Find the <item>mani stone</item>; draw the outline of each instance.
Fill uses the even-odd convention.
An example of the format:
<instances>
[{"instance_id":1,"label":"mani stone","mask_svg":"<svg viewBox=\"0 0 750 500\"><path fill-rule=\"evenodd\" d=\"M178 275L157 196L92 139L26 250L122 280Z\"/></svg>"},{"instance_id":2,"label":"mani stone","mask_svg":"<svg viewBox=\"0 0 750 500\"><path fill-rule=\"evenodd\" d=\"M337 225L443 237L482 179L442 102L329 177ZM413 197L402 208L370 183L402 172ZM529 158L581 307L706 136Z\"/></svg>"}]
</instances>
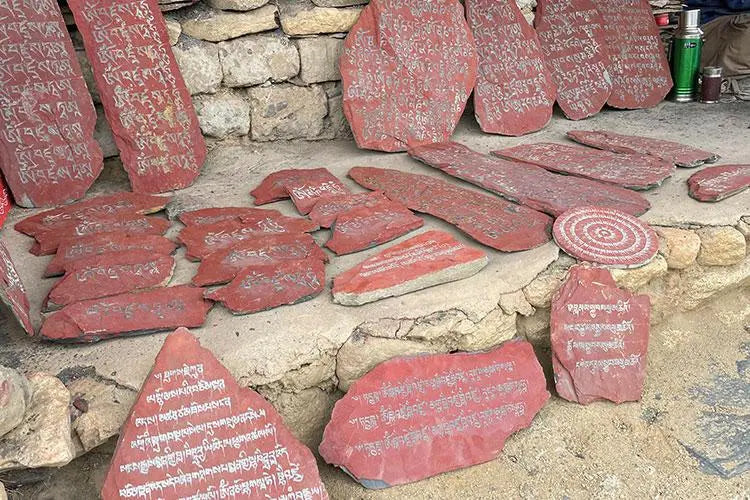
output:
<instances>
[{"instance_id":1,"label":"mani stone","mask_svg":"<svg viewBox=\"0 0 750 500\"><path fill-rule=\"evenodd\" d=\"M688 179L688 183L690 196L699 201L706 202L716 202L738 194L750 187L750 164L736 164L734 165L724 165L706 168L694 174Z\"/></svg>"},{"instance_id":2,"label":"mani stone","mask_svg":"<svg viewBox=\"0 0 750 500\"><path fill-rule=\"evenodd\" d=\"M304 215L308 214L319 200L330 196L345 195L350 193L347 187L338 179L326 171L326 175L320 177L300 178L292 179L285 183L285 187L292 201L299 212Z\"/></svg>"},{"instance_id":3,"label":"mani stone","mask_svg":"<svg viewBox=\"0 0 750 500\"><path fill-rule=\"evenodd\" d=\"M286 186L290 183L296 183L313 180L318 182L329 181L339 181L331 172L324 168L316 168L314 169L286 169L274 172L265 177L257 187L249 193L254 197L254 205L261 205L289 198L290 194L287 190Z\"/></svg>"},{"instance_id":4,"label":"mani stone","mask_svg":"<svg viewBox=\"0 0 750 500\"><path fill-rule=\"evenodd\" d=\"M328 496L319 475L315 458L310 450L297 440L286 427L274 407L252 389L241 387L232 375L208 349L204 348L188 330L181 328L167 337L123 427L101 493L103 500L126 498L154 498L166 495L170 498L212 498L217 495L233 498L274 498L327 500Z\"/></svg>"},{"instance_id":5,"label":"mani stone","mask_svg":"<svg viewBox=\"0 0 750 500\"><path fill-rule=\"evenodd\" d=\"M538 0L534 24L545 59L553 80L557 87L557 103L568 118L574 120L584 119L599 112L606 103L612 93L612 84L608 69L611 63L602 19L596 7L595 0Z\"/></svg>"},{"instance_id":6,"label":"mani stone","mask_svg":"<svg viewBox=\"0 0 750 500\"><path fill-rule=\"evenodd\" d=\"M536 247L551 240L552 219L547 215L527 207L509 202L497 197L461 187L437 178L421 175L407 173L396 170L367 167L354 167L349 172L349 176L363 187L382 191L390 198L403 204L412 210L432 215L453 225L478 242L498 250L508 252L526 250Z\"/></svg>"},{"instance_id":7,"label":"mani stone","mask_svg":"<svg viewBox=\"0 0 750 500\"><path fill-rule=\"evenodd\" d=\"M462 4L455 0L404 0L399 2L372 0L364 9L357 23L348 34L340 61L343 87L343 107L358 147L386 151L404 151L409 146L446 141L452 135L476 81L476 54L471 33L464 17Z\"/></svg>"},{"instance_id":8,"label":"mani stone","mask_svg":"<svg viewBox=\"0 0 750 500\"><path fill-rule=\"evenodd\" d=\"M350 31L362 12L362 7L338 8L319 7L309 0L278 0L280 22L284 32L289 35L296 36L313 35L321 33L344 33Z\"/></svg>"},{"instance_id":9,"label":"mani stone","mask_svg":"<svg viewBox=\"0 0 750 500\"><path fill-rule=\"evenodd\" d=\"M219 42L239 37L244 35L277 29L278 25L276 18L278 8L274 5L267 5L247 12L231 12L202 7L194 8L191 12L190 18L183 20L182 27L184 33L195 38L212 42Z\"/></svg>"},{"instance_id":10,"label":"mani stone","mask_svg":"<svg viewBox=\"0 0 750 500\"><path fill-rule=\"evenodd\" d=\"M653 107L662 101L672 87L672 80L670 70L657 26L649 3L642 0L596 0L596 7L601 15L604 23L605 39L609 50L611 63L609 71L612 82L612 93L607 103L614 108L633 109Z\"/></svg>"},{"instance_id":11,"label":"mani stone","mask_svg":"<svg viewBox=\"0 0 750 500\"><path fill-rule=\"evenodd\" d=\"M16 320L21 325L28 335L34 336L34 329L30 317L30 305L27 293L23 283L17 272L15 265L5 244L0 239L0 299L11 312Z\"/></svg>"},{"instance_id":12,"label":"mani stone","mask_svg":"<svg viewBox=\"0 0 750 500\"><path fill-rule=\"evenodd\" d=\"M352 253L367 249L395 239L424 225L423 219L413 214L410 210L400 203L391 201L385 201L370 207L366 206L355 207L339 215L332 227L332 236L325 246L339 255Z\"/></svg>"},{"instance_id":13,"label":"mani stone","mask_svg":"<svg viewBox=\"0 0 750 500\"><path fill-rule=\"evenodd\" d=\"M640 215L646 212L650 207L648 200L640 194L624 188L587 179L555 174L534 165L495 158L478 153L459 143L449 142L418 147L409 149L410 156L450 175L474 184L522 205L557 216L572 208L582 206L597 206L614 208L635 215Z\"/></svg>"},{"instance_id":14,"label":"mani stone","mask_svg":"<svg viewBox=\"0 0 750 500\"><path fill-rule=\"evenodd\" d=\"M334 281L333 292L334 303L351 306L358 306L385 298L398 296L433 286L467 278L477 273L488 264L488 258L484 252L464 245L448 233L440 231L428 231L391 247L364 261L355 267L337 276Z\"/></svg>"},{"instance_id":15,"label":"mani stone","mask_svg":"<svg viewBox=\"0 0 750 500\"><path fill-rule=\"evenodd\" d=\"M109 338L121 337L127 335L146 334L181 327L201 327L212 304L203 298L203 289L185 285L177 286L122 294L110 297L83 301L69 305L49 316L43 325L39 335L48 340L67 342L94 342Z\"/></svg>"},{"instance_id":16,"label":"mani stone","mask_svg":"<svg viewBox=\"0 0 750 500\"><path fill-rule=\"evenodd\" d=\"M327 256L309 234L290 233L264 234L252 239L240 242L229 248L213 252L202 260L197 272L191 282L198 286L204 286L222 284L230 282L244 269L256 266L265 266L288 260L303 260L309 258L316 258L324 262L328 260Z\"/></svg>"},{"instance_id":17,"label":"mani stone","mask_svg":"<svg viewBox=\"0 0 750 500\"><path fill-rule=\"evenodd\" d=\"M10 196L4 181L1 174L0 176L0 229L3 227L4 223L8 216L10 212L12 206Z\"/></svg>"},{"instance_id":18,"label":"mani stone","mask_svg":"<svg viewBox=\"0 0 750 500\"><path fill-rule=\"evenodd\" d=\"M188 187L199 174L206 155L206 147L188 90L179 71L169 40L166 24L155 0L121 0L115 3L99 0L69 0L68 4L73 13L92 67L106 116L111 126L124 168L127 172L134 192L157 193Z\"/></svg>"},{"instance_id":19,"label":"mani stone","mask_svg":"<svg viewBox=\"0 0 750 500\"><path fill-rule=\"evenodd\" d=\"M290 305L309 300L321 293L325 286L325 263L316 256L301 260L288 260L262 266L252 266L239 273L227 286L205 293L207 299L222 302L233 314L248 314L262 311L285 305Z\"/></svg>"},{"instance_id":20,"label":"mani stone","mask_svg":"<svg viewBox=\"0 0 750 500\"><path fill-rule=\"evenodd\" d=\"M388 200L382 192L377 191L361 193L327 196L316 202L313 208L308 215L313 222L324 228L330 228L333 224L339 215L353 208L360 206L372 207L377 204Z\"/></svg>"},{"instance_id":21,"label":"mani stone","mask_svg":"<svg viewBox=\"0 0 750 500\"><path fill-rule=\"evenodd\" d=\"M175 262L172 256L155 254L142 250L128 252L108 253L71 264L68 268L66 274L50 291L44 303L44 310L54 310L76 302L122 294L132 291L166 286L172 278Z\"/></svg>"},{"instance_id":22,"label":"mani stone","mask_svg":"<svg viewBox=\"0 0 750 500\"><path fill-rule=\"evenodd\" d=\"M102 153L93 136L96 123L96 113L58 4L55 0L40 0L32 2L3 2L0 6L0 15L4 28L0 56L0 107L4 111L0 115L0 167L18 205L27 208L58 205L81 198L101 173L103 166Z\"/></svg>"},{"instance_id":23,"label":"mani stone","mask_svg":"<svg viewBox=\"0 0 750 500\"><path fill-rule=\"evenodd\" d=\"M279 211L270 209L261 209L250 207L212 207L180 213L178 217L181 223L187 226L197 226L214 224L219 222L228 221L241 221L241 216L246 215L255 215L261 218L281 218L285 217Z\"/></svg>"},{"instance_id":24,"label":"mani stone","mask_svg":"<svg viewBox=\"0 0 750 500\"><path fill-rule=\"evenodd\" d=\"M558 395L568 400L586 405L594 401L605 399L618 403L641 400L644 382L649 331L650 301L647 295L635 295L617 286L608 269L594 268L577 265L570 269L567 279L554 296L551 309L550 334L553 356L555 383Z\"/></svg>"},{"instance_id":25,"label":"mani stone","mask_svg":"<svg viewBox=\"0 0 750 500\"><path fill-rule=\"evenodd\" d=\"M517 136L543 129L551 118L557 90L551 74L545 63L544 56L535 30L526 20L514 0L466 0L466 17L476 42L477 54L477 77L474 93L475 116L483 132Z\"/></svg>"},{"instance_id":26,"label":"mani stone","mask_svg":"<svg viewBox=\"0 0 750 500\"><path fill-rule=\"evenodd\" d=\"M32 394L30 386L25 376L13 369L0 365L0 437L6 435L20 424L23 420L26 410L30 403Z\"/></svg>"},{"instance_id":27,"label":"mani stone","mask_svg":"<svg viewBox=\"0 0 750 500\"><path fill-rule=\"evenodd\" d=\"M647 154L673 163L679 167L692 168L708 163L714 163L721 157L717 154L672 141L639 136L626 135L604 130L574 130L566 133L570 139L585 145L617 153L634 154Z\"/></svg>"},{"instance_id":28,"label":"mani stone","mask_svg":"<svg viewBox=\"0 0 750 500\"><path fill-rule=\"evenodd\" d=\"M380 489L421 480L438 474L479 464L496 458L502 450L506 439L515 432L531 425L532 420L549 398L544 374L531 345L526 341L512 340L489 352L424 355L395 358L380 364L353 384L345 396L337 402L319 448L320 454L327 463L340 467L367 488Z\"/></svg>"},{"instance_id":29,"label":"mani stone","mask_svg":"<svg viewBox=\"0 0 750 500\"><path fill-rule=\"evenodd\" d=\"M176 250L177 244L162 236L156 235L148 235L130 234L122 233L103 233L69 239L60 244L55 255L48 265L44 273L44 277L50 277L59 275L75 267L84 261L89 262L99 256L110 254L143 251L153 256L158 255L170 255Z\"/></svg>"},{"instance_id":30,"label":"mani stone","mask_svg":"<svg viewBox=\"0 0 750 500\"><path fill-rule=\"evenodd\" d=\"M644 190L659 186L667 177L671 176L675 169L673 164L652 156L639 154L622 154L574 145L551 143L536 143L522 145L492 152L492 154L511 160L533 164L550 171L618 185L631 189Z\"/></svg>"}]
</instances>

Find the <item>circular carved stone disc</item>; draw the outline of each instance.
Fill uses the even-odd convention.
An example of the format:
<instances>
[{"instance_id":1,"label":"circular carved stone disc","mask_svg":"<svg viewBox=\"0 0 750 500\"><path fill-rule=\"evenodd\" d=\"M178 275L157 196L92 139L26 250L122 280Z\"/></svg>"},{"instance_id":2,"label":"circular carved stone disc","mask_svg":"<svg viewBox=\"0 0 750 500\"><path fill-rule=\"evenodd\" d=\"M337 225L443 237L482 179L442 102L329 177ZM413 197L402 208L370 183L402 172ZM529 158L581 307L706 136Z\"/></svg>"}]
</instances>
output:
<instances>
[{"instance_id":1,"label":"circular carved stone disc","mask_svg":"<svg viewBox=\"0 0 750 500\"><path fill-rule=\"evenodd\" d=\"M618 210L592 206L574 208L563 213L554 223L553 234L556 243L568 254L580 260L597 263L619 268L630 268L643 266L656 256L659 245L655 231L637 218Z\"/></svg>"}]
</instances>

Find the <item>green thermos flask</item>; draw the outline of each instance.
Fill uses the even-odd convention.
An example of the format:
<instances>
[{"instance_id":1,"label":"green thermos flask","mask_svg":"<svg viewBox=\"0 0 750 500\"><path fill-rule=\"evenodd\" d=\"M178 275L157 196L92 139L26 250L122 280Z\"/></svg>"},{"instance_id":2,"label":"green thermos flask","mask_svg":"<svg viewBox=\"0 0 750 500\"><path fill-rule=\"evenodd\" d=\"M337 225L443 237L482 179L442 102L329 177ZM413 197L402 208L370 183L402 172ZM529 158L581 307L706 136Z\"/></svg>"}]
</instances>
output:
<instances>
[{"instance_id":1,"label":"green thermos flask","mask_svg":"<svg viewBox=\"0 0 750 500\"><path fill-rule=\"evenodd\" d=\"M700 10L696 9L680 12L678 25L673 38L670 55L672 76L674 84L671 95L672 100L679 102L687 102L695 100L700 65L703 33L699 27L700 19Z\"/></svg>"}]
</instances>

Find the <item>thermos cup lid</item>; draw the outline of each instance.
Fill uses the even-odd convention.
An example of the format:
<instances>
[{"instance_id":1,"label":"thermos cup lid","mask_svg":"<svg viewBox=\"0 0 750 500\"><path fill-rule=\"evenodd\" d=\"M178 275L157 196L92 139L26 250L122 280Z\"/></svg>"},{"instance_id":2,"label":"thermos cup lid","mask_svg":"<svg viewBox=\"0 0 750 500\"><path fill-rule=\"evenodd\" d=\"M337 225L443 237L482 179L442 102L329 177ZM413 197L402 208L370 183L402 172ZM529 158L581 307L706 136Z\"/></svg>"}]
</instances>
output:
<instances>
[{"instance_id":1,"label":"thermos cup lid","mask_svg":"<svg viewBox=\"0 0 750 500\"><path fill-rule=\"evenodd\" d=\"M720 77L722 74L722 69L721 67L711 66L707 66L703 68L702 72L703 76L716 77Z\"/></svg>"},{"instance_id":2,"label":"thermos cup lid","mask_svg":"<svg viewBox=\"0 0 750 500\"><path fill-rule=\"evenodd\" d=\"M700 9L693 9L680 12L679 21L679 27L684 28L695 28L699 26L700 22Z\"/></svg>"}]
</instances>

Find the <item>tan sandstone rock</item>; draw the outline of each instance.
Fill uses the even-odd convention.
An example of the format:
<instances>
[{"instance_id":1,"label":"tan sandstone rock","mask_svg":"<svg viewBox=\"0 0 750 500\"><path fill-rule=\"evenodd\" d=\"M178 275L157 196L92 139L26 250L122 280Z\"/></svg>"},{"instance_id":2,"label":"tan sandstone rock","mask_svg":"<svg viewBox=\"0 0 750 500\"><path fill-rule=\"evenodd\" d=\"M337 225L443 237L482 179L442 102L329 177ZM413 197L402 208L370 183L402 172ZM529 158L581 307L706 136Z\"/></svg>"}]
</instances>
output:
<instances>
[{"instance_id":1,"label":"tan sandstone rock","mask_svg":"<svg viewBox=\"0 0 750 500\"><path fill-rule=\"evenodd\" d=\"M207 3L214 8L224 10L230 10L247 11L259 8L267 4L269 0L207 0Z\"/></svg>"},{"instance_id":2,"label":"tan sandstone rock","mask_svg":"<svg viewBox=\"0 0 750 500\"><path fill-rule=\"evenodd\" d=\"M636 291L654 279L664 275L668 272L668 267L666 259L662 255L658 255L643 267L628 269L609 269L618 286L626 289L632 292Z\"/></svg>"},{"instance_id":3,"label":"tan sandstone rock","mask_svg":"<svg viewBox=\"0 0 750 500\"><path fill-rule=\"evenodd\" d=\"M533 315L535 311L535 309L527 300L522 290L520 290L507 294L501 295L498 304L503 311L507 314L517 313L527 317Z\"/></svg>"},{"instance_id":4,"label":"tan sandstone rock","mask_svg":"<svg viewBox=\"0 0 750 500\"><path fill-rule=\"evenodd\" d=\"M14 369L3 366L0 366L0 436L3 436L19 425L22 421L26 410L31 398L31 389L25 377Z\"/></svg>"},{"instance_id":5,"label":"tan sandstone rock","mask_svg":"<svg viewBox=\"0 0 750 500\"><path fill-rule=\"evenodd\" d=\"M280 18L283 31L290 35L310 35L326 33L348 32L357 21L362 10L362 7L347 7L343 8L323 7L318 7L308 0L279 0Z\"/></svg>"},{"instance_id":6,"label":"tan sandstone rock","mask_svg":"<svg viewBox=\"0 0 750 500\"><path fill-rule=\"evenodd\" d=\"M700 238L694 231L667 227L656 227L656 231L659 235L665 244L664 255L669 269L685 269L694 263L700 250L701 242Z\"/></svg>"},{"instance_id":7,"label":"tan sandstone rock","mask_svg":"<svg viewBox=\"0 0 750 500\"><path fill-rule=\"evenodd\" d=\"M696 261L703 266L727 266L739 263L745 258L747 247L747 243L743 234L738 230L732 227L726 226L719 227L708 227L697 230L701 241L701 248Z\"/></svg>"},{"instance_id":8,"label":"tan sandstone rock","mask_svg":"<svg viewBox=\"0 0 750 500\"><path fill-rule=\"evenodd\" d=\"M174 46L176 44L182 32L182 28L181 24L177 21L173 19L169 18L165 18L170 46Z\"/></svg>"},{"instance_id":9,"label":"tan sandstone rock","mask_svg":"<svg viewBox=\"0 0 750 500\"><path fill-rule=\"evenodd\" d=\"M267 5L258 9L246 12L234 12L209 9L195 11L197 15L182 22L182 29L184 33L198 39L216 42L227 40L248 34L271 30L277 27L276 15L277 9L275 5Z\"/></svg>"}]
</instances>

